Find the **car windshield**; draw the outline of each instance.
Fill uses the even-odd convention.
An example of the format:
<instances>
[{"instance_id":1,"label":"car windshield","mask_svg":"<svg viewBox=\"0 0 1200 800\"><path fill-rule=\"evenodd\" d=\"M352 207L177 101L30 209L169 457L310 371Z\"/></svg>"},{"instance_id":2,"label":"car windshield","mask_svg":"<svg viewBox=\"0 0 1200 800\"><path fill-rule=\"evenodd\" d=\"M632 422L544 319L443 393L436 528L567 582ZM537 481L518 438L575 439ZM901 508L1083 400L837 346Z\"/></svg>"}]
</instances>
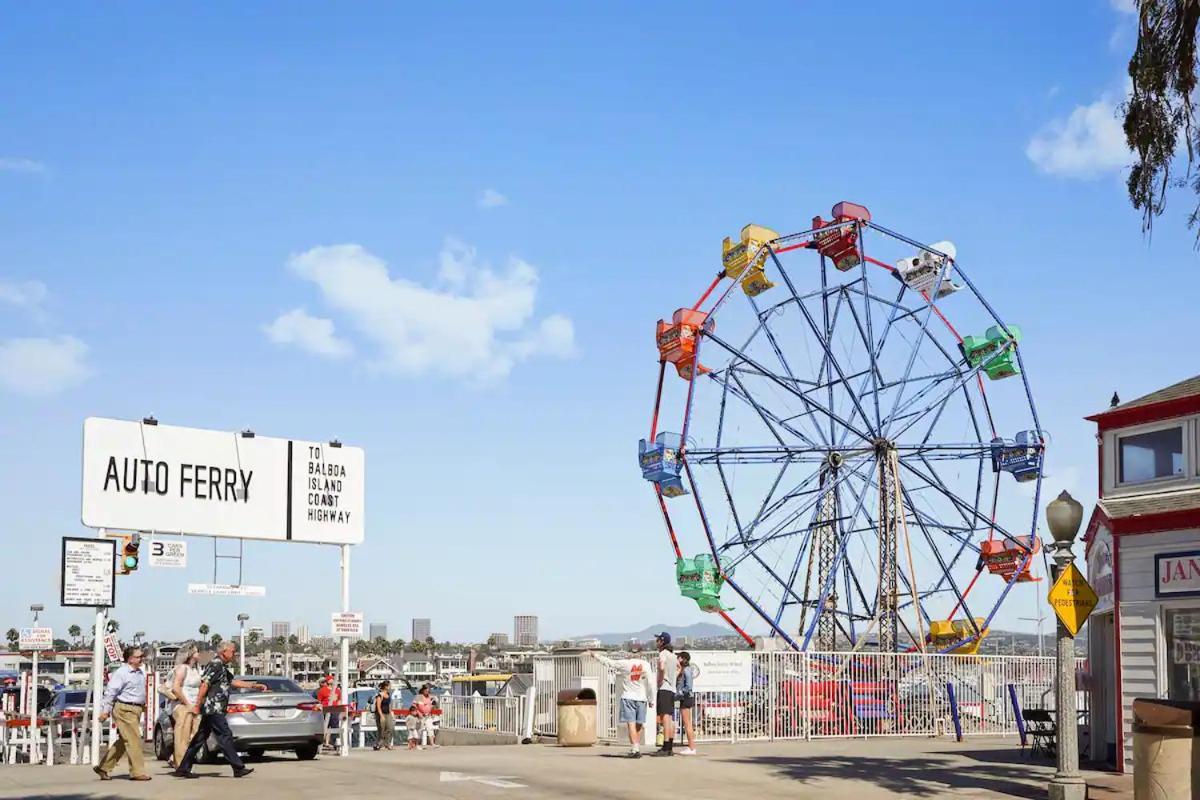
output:
<instances>
[{"instance_id":1,"label":"car windshield","mask_svg":"<svg viewBox=\"0 0 1200 800\"><path fill-rule=\"evenodd\" d=\"M300 686L290 679L271 677L239 677L238 680L245 680L263 684L267 686L267 691L271 693L304 693L304 691ZM259 690L251 688L234 688L234 693L242 694L258 692Z\"/></svg>"},{"instance_id":2,"label":"car windshield","mask_svg":"<svg viewBox=\"0 0 1200 800\"><path fill-rule=\"evenodd\" d=\"M85 690L77 690L64 692L60 694L61 700L61 704L66 705L81 705L86 703L88 692Z\"/></svg>"}]
</instances>

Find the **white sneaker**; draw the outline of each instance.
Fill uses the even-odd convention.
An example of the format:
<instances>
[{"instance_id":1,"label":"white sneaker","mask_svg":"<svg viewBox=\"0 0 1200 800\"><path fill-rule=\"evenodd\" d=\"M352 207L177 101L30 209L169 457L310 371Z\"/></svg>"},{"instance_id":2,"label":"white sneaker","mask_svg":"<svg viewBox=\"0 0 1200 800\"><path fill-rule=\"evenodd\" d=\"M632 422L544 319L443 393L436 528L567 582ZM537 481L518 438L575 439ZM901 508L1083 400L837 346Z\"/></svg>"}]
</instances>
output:
<instances>
[{"instance_id":1,"label":"white sneaker","mask_svg":"<svg viewBox=\"0 0 1200 800\"><path fill-rule=\"evenodd\" d=\"M693 748L685 747L676 751L676 754L681 755L687 756L696 755L697 751Z\"/></svg>"}]
</instances>

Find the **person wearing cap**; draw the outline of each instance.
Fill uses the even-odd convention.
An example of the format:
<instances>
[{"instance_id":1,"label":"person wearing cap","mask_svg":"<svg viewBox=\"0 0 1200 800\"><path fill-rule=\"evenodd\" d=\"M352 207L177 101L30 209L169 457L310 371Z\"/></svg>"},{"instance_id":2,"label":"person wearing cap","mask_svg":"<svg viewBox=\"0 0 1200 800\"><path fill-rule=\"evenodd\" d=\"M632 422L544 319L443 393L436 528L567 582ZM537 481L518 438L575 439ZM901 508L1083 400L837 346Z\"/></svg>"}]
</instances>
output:
<instances>
[{"instance_id":1,"label":"person wearing cap","mask_svg":"<svg viewBox=\"0 0 1200 800\"><path fill-rule=\"evenodd\" d=\"M674 732L674 709L679 662L673 651L670 634L664 631L656 635L655 642L658 649L656 711L658 721L661 726L663 735L663 746L654 756L673 756Z\"/></svg>"}]
</instances>

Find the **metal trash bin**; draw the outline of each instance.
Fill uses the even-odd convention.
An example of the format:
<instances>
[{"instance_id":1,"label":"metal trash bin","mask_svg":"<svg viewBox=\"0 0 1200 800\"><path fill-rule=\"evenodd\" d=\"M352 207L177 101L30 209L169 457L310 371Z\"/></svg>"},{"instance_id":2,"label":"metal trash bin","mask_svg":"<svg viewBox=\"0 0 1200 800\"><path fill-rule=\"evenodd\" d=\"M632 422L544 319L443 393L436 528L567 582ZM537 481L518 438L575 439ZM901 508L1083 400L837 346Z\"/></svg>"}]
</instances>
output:
<instances>
[{"instance_id":1,"label":"metal trash bin","mask_svg":"<svg viewBox=\"0 0 1200 800\"><path fill-rule=\"evenodd\" d=\"M561 690L557 696L557 739L560 746L571 747L595 745L597 738L597 693L591 688Z\"/></svg>"},{"instance_id":2,"label":"metal trash bin","mask_svg":"<svg viewBox=\"0 0 1200 800\"><path fill-rule=\"evenodd\" d=\"M1134 800L1200 800L1200 747L1195 746L1195 737L1200 728L1200 703L1147 698L1140 698L1133 701Z\"/></svg>"}]
</instances>

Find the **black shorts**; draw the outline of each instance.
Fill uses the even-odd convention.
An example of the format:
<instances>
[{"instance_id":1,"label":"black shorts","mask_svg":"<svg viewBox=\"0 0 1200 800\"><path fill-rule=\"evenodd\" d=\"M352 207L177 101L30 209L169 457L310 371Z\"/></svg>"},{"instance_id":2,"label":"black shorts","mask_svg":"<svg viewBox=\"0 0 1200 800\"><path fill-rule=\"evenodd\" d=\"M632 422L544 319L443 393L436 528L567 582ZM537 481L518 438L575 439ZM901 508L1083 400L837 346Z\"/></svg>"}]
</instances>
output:
<instances>
[{"instance_id":1,"label":"black shorts","mask_svg":"<svg viewBox=\"0 0 1200 800\"><path fill-rule=\"evenodd\" d=\"M675 701L675 694L673 691L660 689L657 693L656 702L656 709L655 711L657 715L669 714L673 713Z\"/></svg>"},{"instance_id":2,"label":"black shorts","mask_svg":"<svg viewBox=\"0 0 1200 800\"><path fill-rule=\"evenodd\" d=\"M681 695L679 698L679 709L692 709L695 705L695 695Z\"/></svg>"}]
</instances>

